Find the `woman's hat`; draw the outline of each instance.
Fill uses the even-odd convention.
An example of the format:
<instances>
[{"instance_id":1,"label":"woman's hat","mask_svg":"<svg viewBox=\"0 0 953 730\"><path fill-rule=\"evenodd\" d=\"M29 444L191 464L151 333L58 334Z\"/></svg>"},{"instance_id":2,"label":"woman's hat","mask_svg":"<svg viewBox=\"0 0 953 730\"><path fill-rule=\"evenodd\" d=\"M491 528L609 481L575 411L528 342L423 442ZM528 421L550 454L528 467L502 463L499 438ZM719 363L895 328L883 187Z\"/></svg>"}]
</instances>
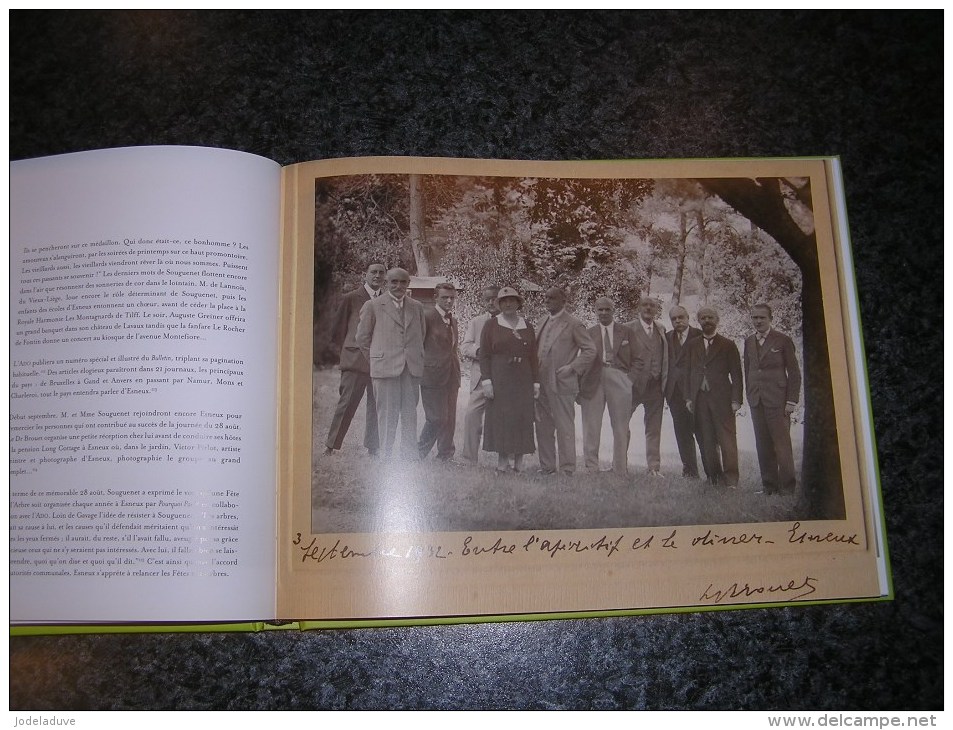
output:
<instances>
[{"instance_id":1,"label":"woman's hat","mask_svg":"<svg viewBox=\"0 0 953 730\"><path fill-rule=\"evenodd\" d=\"M509 297L516 298L521 306L524 301L522 296L512 287L504 287L499 290L497 297L497 302L498 302L505 298Z\"/></svg>"}]
</instances>

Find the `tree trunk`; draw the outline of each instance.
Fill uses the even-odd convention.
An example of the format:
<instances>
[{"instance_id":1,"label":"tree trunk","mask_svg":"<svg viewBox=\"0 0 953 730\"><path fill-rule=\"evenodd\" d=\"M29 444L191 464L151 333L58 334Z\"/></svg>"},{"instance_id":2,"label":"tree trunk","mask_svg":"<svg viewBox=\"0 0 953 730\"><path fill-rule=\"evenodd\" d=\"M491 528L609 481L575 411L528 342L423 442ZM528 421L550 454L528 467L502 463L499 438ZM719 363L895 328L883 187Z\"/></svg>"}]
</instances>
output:
<instances>
[{"instance_id":1,"label":"tree trunk","mask_svg":"<svg viewBox=\"0 0 953 730\"><path fill-rule=\"evenodd\" d=\"M785 206L778 179L766 178L755 181L747 179L704 179L699 181L703 186L771 236L791 257L801 270L802 278L801 302L803 319L804 375L804 443L802 461L802 486L801 499L806 518L817 519L844 519L845 512L829 357L821 287L816 238L814 234L805 234L792 219ZM809 197L810 190L801 190L802 194Z\"/></svg>"},{"instance_id":2,"label":"tree trunk","mask_svg":"<svg viewBox=\"0 0 953 730\"><path fill-rule=\"evenodd\" d=\"M674 307L679 305L680 301L687 249L687 240L688 234L686 220L686 213L681 210L680 215L679 248L676 257L676 267L672 293L670 307Z\"/></svg>"},{"instance_id":3,"label":"tree trunk","mask_svg":"<svg viewBox=\"0 0 953 730\"><path fill-rule=\"evenodd\" d=\"M423 181L421 175L411 174L409 178L409 229L410 241L416 265L416 272L410 272L420 276L431 276L433 268L432 252L426 241L425 226L425 205L423 189Z\"/></svg>"}]
</instances>

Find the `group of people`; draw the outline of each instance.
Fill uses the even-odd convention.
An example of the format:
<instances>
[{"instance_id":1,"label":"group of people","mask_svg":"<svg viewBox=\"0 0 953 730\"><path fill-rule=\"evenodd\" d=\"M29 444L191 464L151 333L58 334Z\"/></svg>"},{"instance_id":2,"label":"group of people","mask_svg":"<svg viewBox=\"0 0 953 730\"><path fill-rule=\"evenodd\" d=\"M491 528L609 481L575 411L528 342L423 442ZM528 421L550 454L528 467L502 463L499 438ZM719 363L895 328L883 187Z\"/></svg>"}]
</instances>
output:
<instances>
[{"instance_id":1,"label":"group of people","mask_svg":"<svg viewBox=\"0 0 953 730\"><path fill-rule=\"evenodd\" d=\"M375 263L367 268L363 286L346 294L331 337L341 347L339 399L326 442L325 455L340 449L351 420L365 394L367 412L364 445L371 455L393 456L399 428L402 458L425 459L436 448L436 460L454 460L457 401L461 381L461 354L469 366L470 386L463 428L462 461L476 465L480 449L497 454L497 471L522 470L524 456L538 451L540 474L573 473L577 466L575 423L577 402L581 410L585 469L598 472L603 417L607 409L613 438L612 472L627 474L631 415L642 406L648 475L661 477L660 445L664 403L668 402L684 477L699 478L696 442L708 483L734 489L739 479L735 416L747 391L764 493L792 494L797 483L790 433L790 417L799 400L801 376L792 339L772 328L772 310L764 303L750 311L754 333L745 339L743 358L734 342L718 333L719 315L712 307L702 307L696 315L700 328L690 327L688 311L678 305L669 312L673 330L667 331L656 321L657 301L647 297L638 302L638 318L625 324L615 321L615 304L604 297L593 303L598 324L588 328L567 310L565 291L554 286L543 293L547 313L535 326L521 314L524 298L512 287L487 286L480 295L484 312L470 320L461 343L453 311L457 292L450 282L435 286L433 308L408 297L409 272ZM417 434L417 400L422 403L426 422Z\"/></svg>"}]
</instances>

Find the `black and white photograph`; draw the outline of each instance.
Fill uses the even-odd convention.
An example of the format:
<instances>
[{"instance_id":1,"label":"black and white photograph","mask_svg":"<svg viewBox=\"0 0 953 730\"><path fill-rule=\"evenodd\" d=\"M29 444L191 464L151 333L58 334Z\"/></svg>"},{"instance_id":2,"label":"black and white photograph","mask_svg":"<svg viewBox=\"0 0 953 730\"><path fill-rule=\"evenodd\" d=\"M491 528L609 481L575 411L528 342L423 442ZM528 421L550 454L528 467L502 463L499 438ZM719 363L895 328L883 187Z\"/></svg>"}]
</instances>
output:
<instances>
[{"instance_id":1,"label":"black and white photograph","mask_svg":"<svg viewBox=\"0 0 953 730\"><path fill-rule=\"evenodd\" d=\"M638 527L844 519L845 509L810 177L708 178L567 178L364 173L315 180L312 457L312 533L401 533Z\"/></svg>"}]
</instances>

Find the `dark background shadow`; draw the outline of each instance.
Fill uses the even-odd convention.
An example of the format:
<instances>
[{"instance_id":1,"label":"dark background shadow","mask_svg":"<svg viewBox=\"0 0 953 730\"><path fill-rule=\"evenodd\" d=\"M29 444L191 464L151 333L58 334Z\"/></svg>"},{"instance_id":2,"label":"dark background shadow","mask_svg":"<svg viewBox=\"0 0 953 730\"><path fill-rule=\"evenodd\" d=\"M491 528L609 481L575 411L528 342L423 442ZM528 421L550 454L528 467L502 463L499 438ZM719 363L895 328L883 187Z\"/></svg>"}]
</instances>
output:
<instances>
[{"instance_id":1,"label":"dark background shadow","mask_svg":"<svg viewBox=\"0 0 953 730\"><path fill-rule=\"evenodd\" d=\"M895 602L607 619L295 633L65 636L10 639L10 704L13 709L361 708L932 709L942 708L942 464L941 381L943 18L942 12L652 12L628 13L374 13L10 12L10 155L14 159L104 147L149 144L188 144L240 148L281 162L370 154L545 159L840 155L843 162L896 594Z\"/></svg>"}]
</instances>

